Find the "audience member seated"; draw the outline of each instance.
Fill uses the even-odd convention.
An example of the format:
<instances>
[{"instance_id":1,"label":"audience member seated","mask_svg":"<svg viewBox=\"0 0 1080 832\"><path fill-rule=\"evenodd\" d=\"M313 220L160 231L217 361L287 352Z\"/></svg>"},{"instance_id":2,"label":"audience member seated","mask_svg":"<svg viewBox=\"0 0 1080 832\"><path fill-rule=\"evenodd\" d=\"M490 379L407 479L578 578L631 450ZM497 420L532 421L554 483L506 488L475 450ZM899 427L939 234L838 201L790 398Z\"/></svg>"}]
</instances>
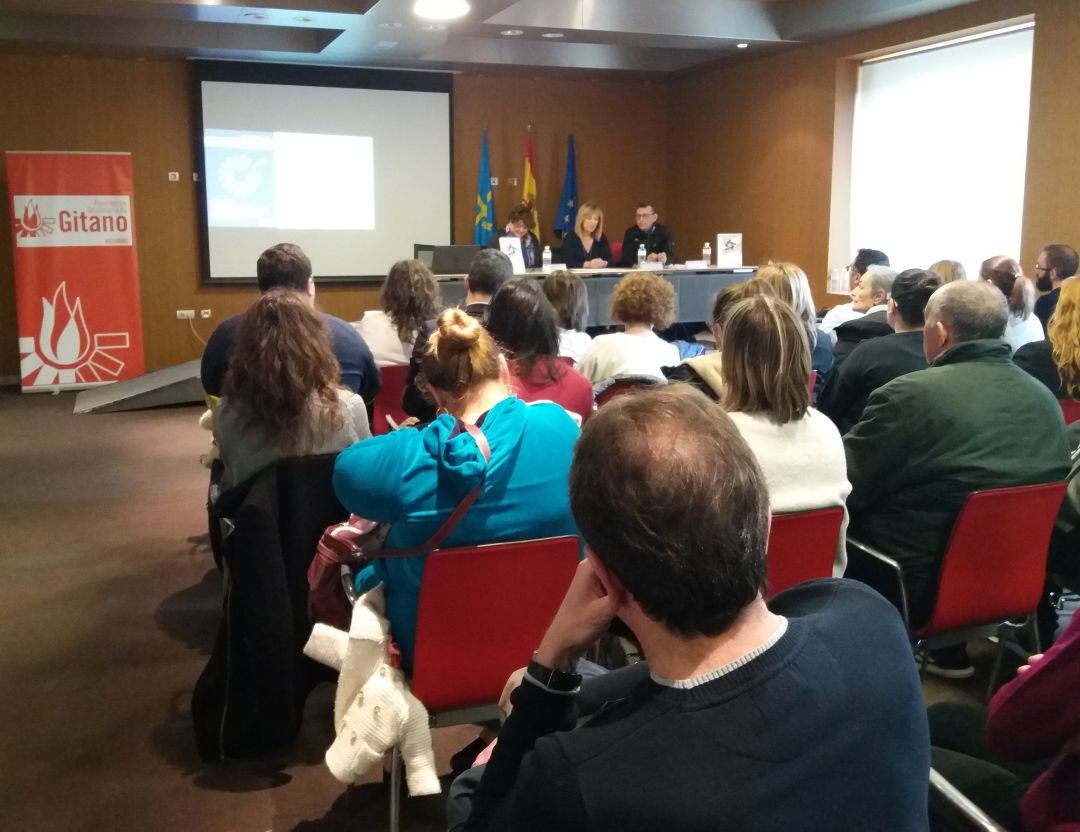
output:
<instances>
[{"instance_id":1,"label":"audience member seated","mask_svg":"<svg viewBox=\"0 0 1080 832\"><path fill-rule=\"evenodd\" d=\"M721 403L755 455L765 477L771 509L774 514L843 506L851 487L847 478L843 441L835 425L824 415L810 407L808 381L811 371L805 327L788 304L774 297L760 296L736 303L727 312L722 324L723 392ZM834 575L842 576L846 560L846 515L837 546Z\"/></svg>"},{"instance_id":2,"label":"audience member seated","mask_svg":"<svg viewBox=\"0 0 1080 832\"><path fill-rule=\"evenodd\" d=\"M740 301L760 295L775 296L772 285L764 280L753 279L728 286L715 295L711 312L711 329L716 347L714 351L683 360L678 366L663 370L669 381L679 381L691 384L714 400L719 401L723 394L722 359L721 346L723 329L722 324L728 310Z\"/></svg>"},{"instance_id":3,"label":"audience member seated","mask_svg":"<svg viewBox=\"0 0 1080 832\"><path fill-rule=\"evenodd\" d=\"M1031 342L1017 349L1014 355L1014 362L1020 367L1047 386L1058 399L1072 398L1080 401L1080 280L1066 280L1060 288L1058 300L1047 331L1047 339Z\"/></svg>"},{"instance_id":4,"label":"audience member seated","mask_svg":"<svg viewBox=\"0 0 1080 832\"><path fill-rule=\"evenodd\" d=\"M1004 337L1014 351L1024 345L1045 338L1042 324L1033 313L1035 298L1035 289L1033 283L1023 275L1020 266L1015 260L1002 256L996 256L983 261L980 270L980 279L994 285L1006 298L1010 312Z\"/></svg>"},{"instance_id":5,"label":"audience member seated","mask_svg":"<svg viewBox=\"0 0 1080 832\"><path fill-rule=\"evenodd\" d=\"M378 367L408 365L418 332L425 322L434 318L443 307L438 282L428 267L418 260L404 260L393 264L380 291L380 310L367 310L354 325L370 348Z\"/></svg>"},{"instance_id":6,"label":"audience member seated","mask_svg":"<svg viewBox=\"0 0 1080 832\"><path fill-rule=\"evenodd\" d=\"M348 389L361 395L368 403L372 403L380 387L379 372L369 348L353 326L341 319L324 313L320 313L330 332L333 352L340 367L341 384ZM289 289L298 293L314 308L315 287L310 260L298 246L282 242L261 253L256 265L257 280L260 294L275 288ZM240 315L235 315L223 320L212 333L205 347L201 363L201 380L204 391L210 396L222 396L223 379L229 366Z\"/></svg>"},{"instance_id":7,"label":"audience member seated","mask_svg":"<svg viewBox=\"0 0 1080 832\"><path fill-rule=\"evenodd\" d=\"M528 405L510 393L510 372L494 341L477 319L456 308L442 312L423 359L423 373L442 415L423 429L407 428L357 443L342 452L335 467L334 488L346 509L368 519L391 524L385 549L408 549L422 544L435 533L466 494L482 482L481 494L443 543L444 547L578 534L568 506L567 477L579 426L561 406L547 403ZM402 650L406 669L411 669L420 585L426 556L376 560L357 573L356 587L361 593L383 582L391 631ZM460 423L480 426L491 449L487 465L475 441ZM492 593L510 591L504 587L491 587Z\"/></svg>"},{"instance_id":8,"label":"audience member seated","mask_svg":"<svg viewBox=\"0 0 1080 832\"><path fill-rule=\"evenodd\" d=\"M509 213L508 221L501 233L491 239L490 248L500 250L500 238L513 237L518 239L520 243L524 265L526 269L539 268L541 264L541 247L535 234L530 230L536 222L533 210L528 203L522 202L514 206Z\"/></svg>"},{"instance_id":9,"label":"audience member seated","mask_svg":"<svg viewBox=\"0 0 1080 832\"><path fill-rule=\"evenodd\" d=\"M792 307L806 328L811 350L812 367L815 372L823 374L827 372L833 363L833 343L817 325L815 307L809 282L805 273L798 265L788 262L776 263L771 262L758 267L755 278L768 283L778 297Z\"/></svg>"},{"instance_id":10,"label":"audience member seated","mask_svg":"<svg viewBox=\"0 0 1080 832\"><path fill-rule=\"evenodd\" d=\"M464 282L465 293L464 311L482 323L486 321L487 308L491 298L502 284L513 277L513 268L509 257L500 251L487 249L479 251L473 259ZM410 359L402 401L402 408L404 412L424 423L431 421L437 412L434 400L427 391L422 372L422 366L429 339L437 327L437 320L433 318L424 322L418 331Z\"/></svg>"},{"instance_id":11,"label":"audience member seated","mask_svg":"<svg viewBox=\"0 0 1080 832\"><path fill-rule=\"evenodd\" d=\"M927 270L936 275L940 280L941 285L957 281L963 281L967 280L967 275L965 267L960 262L953 260L940 260L930 265Z\"/></svg>"},{"instance_id":12,"label":"audience member seated","mask_svg":"<svg viewBox=\"0 0 1080 832\"><path fill-rule=\"evenodd\" d=\"M586 331L589 309L586 289L583 279L567 270L557 270L544 277L542 287L545 295L556 311L559 327L559 354L577 364L593 341Z\"/></svg>"},{"instance_id":13,"label":"audience member seated","mask_svg":"<svg viewBox=\"0 0 1080 832\"><path fill-rule=\"evenodd\" d=\"M680 359L678 348L655 334L654 329L664 329L670 325L674 316L674 288L663 277L649 272L636 272L624 276L616 286L612 296L612 317L625 326L624 331L597 336L582 358L578 368L594 385L620 375L642 375L664 379L661 367L677 365Z\"/></svg>"},{"instance_id":14,"label":"audience member seated","mask_svg":"<svg viewBox=\"0 0 1080 832\"><path fill-rule=\"evenodd\" d=\"M612 254L608 240L603 231L603 212L595 203L587 202L582 204L577 214L574 230L570 233L563 236L562 245L562 257L567 269L581 268L592 269L606 268L612 261Z\"/></svg>"},{"instance_id":15,"label":"audience member seated","mask_svg":"<svg viewBox=\"0 0 1080 832\"><path fill-rule=\"evenodd\" d=\"M673 264L675 260L674 242L670 230L665 226L657 222L659 215L651 203L643 202L638 204L635 213L635 226L628 228L624 234L622 245L622 265L628 267L637 266L639 247L645 245L646 262L658 262L662 264Z\"/></svg>"},{"instance_id":16,"label":"audience member seated","mask_svg":"<svg viewBox=\"0 0 1080 832\"><path fill-rule=\"evenodd\" d=\"M764 603L769 506L766 484L751 452L731 422L707 397L686 385L671 385L620 398L599 411L584 429L570 475L571 507L588 543L588 553L511 700L513 706L487 764L465 772L451 786L448 813L450 830L802 830L926 830L929 739L921 691L906 635L896 612L876 594L854 582L826 579L803 584ZM635 634L647 661L582 681L575 673L575 659L616 617Z\"/></svg>"},{"instance_id":17,"label":"audience member seated","mask_svg":"<svg viewBox=\"0 0 1080 832\"><path fill-rule=\"evenodd\" d=\"M594 408L593 388L589 380L558 357L558 329L555 312L537 281L531 278L518 278L505 283L494 296L489 307L487 329L498 344L507 351L514 393L525 402L549 401L561 405L581 423L591 415Z\"/></svg>"},{"instance_id":18,"label":"audience member seated","mask_svg":"<svg viewBox=\"0 0 1080 832\"><path fill-rule=\"evenodd\" d=\"M827 377L818 400L818 408L834 422L843 434L861 419L869 394L901 375L927 368L923 347L924 311L931 295L941 284L941 278L929 271L911 269L903 272L893 282L887 312L889 326L894 332L879 338L872 338L856 345L846 360L834 367Z\"/></svg>"},{"instance_id":19,"label":"audience member seated","mask_svg":"<svg viewBox=\"0 0 1080 832\"><path fill-rule=\"evenodd\" d=\"M327 326L301 293L286 289L268 290L240 317L233 340L233 357L224 381L224 394L214 413L214 433L224 468L220 486L222 491L243 482L281 458L335 452L370 435L366 406L361 396L340 387L340 377Z\"/></svg>"},{"instance_id":20,"label":"audience member seated","mask_svg":"<svg viewBox=\"0 0 1080 832\"><path fill-rule=\"evenodd\" d=\"M852 309L862 315L838 325L831 333L831 339L834 345L834 365L842 363L856 346L866 340L887 335L892 333L887 316L887 303L897 271L883 266L871 266L861 277L859 283L852 292Z\"/></svg>"},{"instance_id":21,"label":"audience member seated","mask_svg":"<svg viewBox=\"0 0 1080 832\"><path fill-rule=\"evenodd\" d=\"M1046 330L1060 295L1060 289L1064 281L1076 275L1080 264L1080 258L1073 247L1062 244L1052 244L1045 247L1040 253L1035 266L1036 286L1039 292L1047 293L1036 299L1034 312Z\"/></svg>"},{"instance_id":22,"label":"audience member seated","mask_svg":"<svg viewBox=\"0 0 1080 832\"><path fill-rule=\"evenodd\" d=\"M870 266L878 265L890 268L890 261L887 255L883 252L871 249L859 249L854 260L848 267L849 285L849 290L853 292ZM820 325L823 330L831 334L841 323L860 317L860 313L854 311L852 301L834 307L828 310L822 319Z\"/></svg>"},{"instance_id":23,"label":"audience member seated","mask_svg":"<svg viewBox=\"0 0 1080 832\"><path fill-rule=\"evenodd\" d=\"M1080 616L1074 616L1055 645L1044 654L1035 654L1017 671L1017 677L997 691L987 708L958 702L940 702L929 709L933 766L996 821L1008 829L1022 829L1026 832L1063 832L1080 828Z\"/></svg>"},{"instance_id":24,"label":"audience member seated","mask_svg":"<svg viewBox=\"0 0 1080 832\"><path fill-rule=\"evenodd\" d=\"M940 559L958 512L972 491L1062 481L1069 470L1069 450L1059 405L1047 389L1013 364L1009 345L1002 340L1009 313L1003 294L986 282L953 282L935 291L925 309L924 352L931 367L902 376L871 393L861 419L844 437L852 491L847 502L851 517L851 535L897 559L903 568L912 626L925 625L935 600ZM958 678L969 676L973 671L963 646L931 653L929 671ZM856 561L850 562L848 577L859 577Z\"/></svg>"}]
</instances>

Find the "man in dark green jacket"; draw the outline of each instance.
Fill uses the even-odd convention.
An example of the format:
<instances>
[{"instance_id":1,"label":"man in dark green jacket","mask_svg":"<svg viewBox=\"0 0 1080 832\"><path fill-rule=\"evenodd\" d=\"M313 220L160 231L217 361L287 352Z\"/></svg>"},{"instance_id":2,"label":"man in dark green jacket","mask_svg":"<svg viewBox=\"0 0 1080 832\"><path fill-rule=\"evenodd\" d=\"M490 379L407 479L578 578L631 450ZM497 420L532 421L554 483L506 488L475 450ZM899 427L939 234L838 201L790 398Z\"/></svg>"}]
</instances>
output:
<instances>
[{"instance_id":1,"label":"man in dark green jacket","mask_svg":"<svg viewBox=\"0 0 1080 832\"><path fill-rule=\"evenodd\" d=\"M923 348L930 367L896 379L871 394L861 420L843 437L852 489L847 505L852 519L848 533L897 559L902 565L913 627L926 623L935 599L939 562L959 509L972 491L1063 480L1069 472L1070 453L1062 412L1050 391L1012 363L1009 344L1002 340L1008 313L1005 297L988 282L955 282L935 291L927 306ZM966 660L948 676L970 675Z\"/></svg>"}]
</instances>

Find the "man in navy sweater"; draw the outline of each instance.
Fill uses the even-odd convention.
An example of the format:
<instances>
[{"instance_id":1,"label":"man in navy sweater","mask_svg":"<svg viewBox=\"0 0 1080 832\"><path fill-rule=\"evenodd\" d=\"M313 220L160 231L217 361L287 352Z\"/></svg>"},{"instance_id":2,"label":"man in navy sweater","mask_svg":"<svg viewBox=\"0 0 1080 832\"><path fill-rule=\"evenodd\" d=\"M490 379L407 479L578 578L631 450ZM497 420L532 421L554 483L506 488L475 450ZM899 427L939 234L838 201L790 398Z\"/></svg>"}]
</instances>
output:
<instances>
[{"instance_id":1,"label":"man in navy sweater","mask_svg":"<svg viewBox=\"0 0 1080 832\"><path fill-rule=\"evenodd\" d=\"M339 362L342 386L361 395L370 407L380 388L380 375L369 347L352 325L332 315L321 313L330 333L332 348ZM264 293L274 288L284 288L306 294L313 306L315 302L315 287L310 260L298 245L283 243L267 249L258 259L256 268L259 291ZM205 347L201 363L201 379L204 390L208 395L221 396L240 316L235 315L223 320L213 332Z\"/></svg>"},{"instance_id":2,"label":"man in navy sweater","mask_svg":"<svg viewBox=\"0 0 1080 832\"><path fill-rule=\"evenodd\" d=\"M468 771L454 782L448 809L453 830L826 830L926 830L929 742L921 691L905 629L893 607L865 585L830 578L803 584L765 603L765 552L770 513L763 475L731 420L696 390L678 385L619 398L590 419L579 441L570 477L571 505L589 550L512 700L513 707L487 765ZM583 682L574 672L576 658L616 616L636 635L648 661Z\"/></svg>"}]
</instances>

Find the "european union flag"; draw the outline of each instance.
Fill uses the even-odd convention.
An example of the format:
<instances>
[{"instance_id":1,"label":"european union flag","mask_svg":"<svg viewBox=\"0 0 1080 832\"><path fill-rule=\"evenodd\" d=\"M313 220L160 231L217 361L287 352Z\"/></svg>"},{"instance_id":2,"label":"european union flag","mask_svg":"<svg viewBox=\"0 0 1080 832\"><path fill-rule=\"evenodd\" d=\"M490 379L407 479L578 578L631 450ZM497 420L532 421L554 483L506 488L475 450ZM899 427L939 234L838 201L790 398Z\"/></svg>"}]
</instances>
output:
<instances>
[{"instance_id":1,"label":"european union flag","mask_svg":"<svg viewBox=\"0 0 1080 832\"><path fill-rule=\"evenodd\" d=\"M474 225L474 236L473 241L475 245L486 246L490 243L494 232L494 206L491 185L491 171L490 167L487 135L484 129L483 134Z\"/></svg>"},{"instance_id":2,"label":"european union flag","mask_svg":"<svg viewBox=\"0 0 1080 832\"><path fill-rule=\"evenodd\" d=\"M560 197L558 211L553 227L554 232L561 238L563 234L573 231L579 205L577 190L575 153L572 133L568 138L567 159L566 173Z\"/></svg>"}]
</instances>

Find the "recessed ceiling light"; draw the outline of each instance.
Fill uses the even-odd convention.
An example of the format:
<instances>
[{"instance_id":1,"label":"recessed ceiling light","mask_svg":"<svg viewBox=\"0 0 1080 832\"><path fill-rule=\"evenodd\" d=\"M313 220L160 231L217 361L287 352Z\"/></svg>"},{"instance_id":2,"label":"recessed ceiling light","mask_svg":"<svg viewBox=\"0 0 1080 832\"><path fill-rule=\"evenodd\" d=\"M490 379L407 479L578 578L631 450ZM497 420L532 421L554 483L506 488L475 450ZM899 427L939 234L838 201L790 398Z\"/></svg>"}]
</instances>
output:
<instances>
[{"instance_id":1,"label":"recessed ceiling light","mask_svg":"<svg viewBox=\"0 0 1080 832\"><path fill-rule=\"evenodd\" d=\"M421 28L425 31L442 31L446 29L446 26L442 24L427 24Z\"/></svg>"},{"instance_id":2,"label":"recessed ceiling light","mask_svg":"<svg viewBox=\"0 0 1080 832\"><path fill-rule=\"evenodd\" d=\"M748 48L749 44L745 42L742 42L742 43L735 44L738 49L744 49Z\"/></svg>"},{"instance_id":3,"label":"recessed ceiling light","mask_svg":"<svg viewBox=\"0 0 1080 832\"><path fill-rule=\"evenodd\" d=\"M546 33L542 33L541 37L547 39L560 39L564 37L563 33L557 32L550 32Z\"/></svg>"},{"instance_id":4,"label":"recessed ceiling light","mask_svg":"<svg viewBox=\"0 0 1080 832\"><path fill-rule=\"evenodd\" d=\"M413 11L418 17L434 20L449 20L459 18L467 14L471 10L467 0L416 0L413 6Z\"/></svg>"},{"instance_id":5,"label":"recessed ceiling light","mask_svg":"<svg viewBox=\"0 0 1080 832\"><path fill-rule=\"evenodd\" d=\"M391 50L397 46L397 41L380 41L375 44L374 48L378 50Z\"/></svg>"},{"instance_id":6,"label":"recessed ceiling light","mask_svg":"<svg viewBox=\"0 0 1080 832\"><path fill-rule=\"evenodd\" d=\"M298 16L294 17L294 22L305 23L310 23L314 21L314 19L310 17L304 16Z\"/></svg>"},{"instance_id":7,"label":"recessed ceiling light","mask_svg":"<svg viewBox=\"0 0 1080 832\"><path fill-rule=\"evenodd\" d=\"M401 28L402 24L399 22L394 22L389 21L385 22L378 23L379 28L388 29L396 29Z\"/></svg>"},{"instance_id":8,"label":"recessed ceiling light","mask_svg":"<svg viewBox=\"0 0 1080 832\"><path fill-rule=\"evenodd\" d=\"M519 29L507 29L500 32L501 36L512 37L516 37L524 35L524 31Z\"/></svg>"},{"instance_id":9,"label":"recessed ceiling light","mask_svg":"<svg viewBox=\"0 0 1080 832\"><path fill-rule=\"evenodd\" d=\"M249 19L256 20L265 20L267 16L263 13L257 12L245 12L242 16Z\"/></svg>"}]
</instances>

